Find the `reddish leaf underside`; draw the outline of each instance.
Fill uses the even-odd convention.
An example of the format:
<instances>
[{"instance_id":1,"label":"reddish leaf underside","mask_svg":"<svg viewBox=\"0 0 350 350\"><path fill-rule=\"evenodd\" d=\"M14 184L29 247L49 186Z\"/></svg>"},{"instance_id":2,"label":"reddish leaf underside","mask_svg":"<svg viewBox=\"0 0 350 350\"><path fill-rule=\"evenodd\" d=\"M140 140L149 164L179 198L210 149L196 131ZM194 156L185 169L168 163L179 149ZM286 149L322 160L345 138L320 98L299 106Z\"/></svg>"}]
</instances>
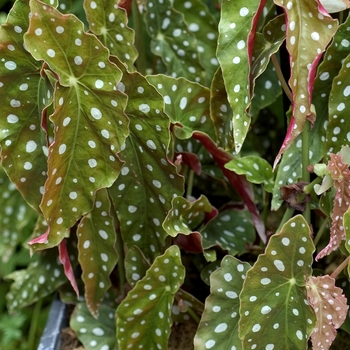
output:
<instances>
[{"instance_id":1,"label":"reddish leaf underside","mask_svg":"<svg viewBox=\"0 0 350 350\"><path fill-rule=\"evenodd\" d=\"M345 232L343 224L343 216L348 209L350 204L350 175L349 164L344 164L341 154L330 154L330 161L328 162L327 169L329 170L334 181L334 185L336 193L334 200L334 206L332 214L332 223L330 231L330 243L316 256L316 260L318 260L329 254L338 248L345 236Z\"/></svg>"},{"instance_id":2,"label":"reddish leaf underside","mask_svg":"<svg viewBox=\"0 0 350 350\"><path fill-rule=\"evenodd\" d=\"M293 96L292 107L292 117L284 141L278 154L275 160L274 168L280 160L282 154L288 149L295 139L303 130L305 121L308 120L313 124L315 119L315 114L311 107L312 99L312 92L317 65L328 44L334 35L338 27L337 20L332 19L319 3L315 0L289 1L286 3L282 0L274 0L275 4L283 7L286 15L286 25L287 29L286 38L286 44L290 57L291 75L289 81Z\"/></svg>"},{"instance_id":3,"label":"reddish leaf underside","mask_svg":"<svg viewBox=\"0 0 350 350\"><path fill-rule=\"evenodd\" d=\"M315 312L317 319L315 328L311 336L313 346L313 350L325 350L329 349L338 332L336 330L342 325L346 318L348 309L347 300L340 288L335 286L335 279L327 275L317 277L311 276L308 280L306 285L308 301L313 308Z\"/></svg>"}]
</instances>

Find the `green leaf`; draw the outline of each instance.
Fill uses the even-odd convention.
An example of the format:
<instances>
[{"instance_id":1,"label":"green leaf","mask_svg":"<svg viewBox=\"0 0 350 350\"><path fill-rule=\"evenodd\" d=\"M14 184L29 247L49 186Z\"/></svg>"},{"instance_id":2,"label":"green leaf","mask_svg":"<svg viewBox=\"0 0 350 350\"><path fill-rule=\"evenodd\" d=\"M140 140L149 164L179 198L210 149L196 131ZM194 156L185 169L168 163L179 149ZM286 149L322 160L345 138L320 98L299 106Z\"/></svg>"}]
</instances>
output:
<instances>
[{"instance_id":1,"label":"green leaf","mask_svg":"<svg viewBox=\"0 0 350 350\"><path fill-rule=\"evenodd\" d=\"M196 200L191 202L182 197L175 197L172 201L172 207L167 216L163 224L163 227L170 236L175 237L180 233L183 234L188 235L194 232L203 221L205 218L205 213L211 213L213 209L209 201L205 196L202 196Z\"/></svg>"},{"instance_id":2,"label":"green leaf","mask_svg":"<svg viewBox=\"0 0 350 350\"><path fill-rule=\"evenodd\" d=\"M88 308L93 316L97 319L99 307L104 298L106 292L112 284L109 277L118 260L118 256L115 249L116 235L114 221L110 214L111 210L111 206L106 189L101 189L96 194L96 199L93 210L82 218L77 229L79 260L82 270L82 277L85 287L85 298Z\"/></svg>"},{"instance_id":3,"label":"green leaf","mask_svg":"<svg viewBox=\"0 0 350 350\"><path fill-rule=\"evenodd\" d=\"M232 255L241 254L247 251L247 245L253 245L255 238L255 229L249 211L245 210L242 211L231 210L220 212L216 218L209 222L207 226L203 229L201 233L203 237L203 248L207 249L216 245L221 246L223 250L227 250Z\"/></svg>"},{"instance_id":4,"label":"green leaf","mask_svg":"<svg viewBox=\"0 0 350 350\"><path fill-rule=\"evenodd\" d=\"M156 76L147 76L147 80L152 84L163 97L165 105L165 110L174 126L174 132L177 138L182 139L186 139L190 138L195 130L205 133L214 139L213 125L210 116L210 93L209 89L199 84L191 82L183 78L177 79L163 75L158 75ZM180 149L175 150L180 151Z\"/></svg>"},{"instance_id":5,"label":"green leaf","mask_svg":"<svg viewBox=\"0 0 350 350\"><path fill-rule=\"evenodd\" d=\"M220 268L213 273L210 278L211 292L210 296L206 299L204 312L194 340L195 350L214 349L222 350L233 349L241 349L241 341L238 336L239 304L239 295L241 291L246 274L250 267L249 263L243 263L233 257L228 255L223 258Z\"/></svg>"},{"instance_id":6,"label":"green leaf","mask_svg":"<svg viewBox=\"0 0 350 350\"><path fill-rule=\"evenodd\" d=\"M44 189L44 185L46 177L46 159L47 148L44 131L41 126L41 113L38 109L38 105L42 103L42 91L38 94L38 86L42 81L40 74L41 63L36 62L30 54L23 48L23 36L29 25L29 14L30 10L27 1L17 1L8 16L7 21L0 29L0 61L0 97L2 104L0 115L0 133L2 165L13 183L18 187L23 196L31 206L39 212L39 206ZM46 90L45 97L47 92L51 94L50 90Z\"/></svg>"},{"instance_id":7,"label":"green leaf","mask_svg":"<svg viewBox=\"0 0 350 350\"><path fill-rule=\"evenodd\" d=\"M178 11L182 13L187 24L189 31L196 37L198 54L200 59L200 62L204 69L205 73L205 80L207 87L211 82L214 74L217 69L219 64L216 57L216 44L218 36L217 28L218 24L214 16L210 12L207 6L202 1L198 0L182 1L184 0L175 0L173 3L174 8Z\"/></svg>"},{"instance_id":8,"label":"green leaf","mask_svg":"<svg viewBox=\"0 0 350 350\"><path fill-rule=\"evenodd\" d=\"M152 85L150 85L144 77L138 73L128 73L119 62L119 66L123 71L123 79L120 86L129 97L126 113L130 119L130 134L119 156L125 163L120 176L109 191L114 202L120 224L123 240L128 248L136 244L150 261L164 250L164 240L167 234L161 226L167 213L171 207L171 198L183 194L183 179L177 174L175 166L169 161L167 152L170 139L169 128L169 119L163 112L163 103L162 99Z\"/></svg>"},{"instance_id":9,"label":"green leaf","mask_svg":"<svg viewBox=\"0 0 350 350\"><path fill-rule=\"evenodd\" d=\"M142 251L135 245L130 247L126 255L125 260L126 279L131 286L134 287L137 281L144 277L146 273L150 266L150 264L142 253Z\"/></svg>"},{"instance_id":10,"label":"green leaf","mask_svg":"<svg viewBox=\"0 0 350 350\"><path fill-rule=\"evenodd\" d=\"M287 222L282 228L281 232L271 237L265 253L259 256L257 261L247 274L240 297L240 310L241 318L239 326L240 337L243 342L243 348L250 348L256 344L263 349L298 349L306 348L307 341L314 328L315 322L314 313L306 298L306 280L311 274L312 255L315 249L311 239L308 224L302 216L298 215ZM281 334L287 335L281 338Z\"/></svg>"},{"instance_id":11,"label":"green leaf","mask_svg":"<svg viewBox=\"0 0 350 350\"><path fill-rule=\"evenodd\" d=\"M220 63L228 97L231 107L234 112L232 120L235 148L236 153L239 153L244 141L250 125L250 118L247 113L251 101L250 90L249 80L250 76L251 57L252 53L248 51L248 40L249 34L252 29L252 22L257 11L264 2L239 0L232 2L229 0L223 0L221 6L221 18L219 24L219 35L217 52L217 56Z\"/></svg>"},{"instance_id":12,"label":"green leaf","mask_svg":"<svg viewBox=\"0 0 350 350\"><path fill-rule=\"evenodd\" d=\"M9 292L6 296L8 308L10 312L14 311L32 304L42 298L52 293L60 286L64 284L67 280L63 271L63 267L58 258L58 253L53 254L51 250L43 251L38 260L30 264L26 269L14 271L14 272L6 276L6 279L11 279L15 281L12 284ZM72 255L72 262L76 263L74 255Z\"/></svg>"},{"instance_id":13,"label":"green leaf","mask_svg":"<svg viewBox=\"0 0 350 350\"><path fill-rule=\"evenodd\" d=\"M126 11L118 6L115 2L107 0L97 0L93 1L89 0L84 2L84 7L87 19L90 25L90 29L101 41L109 50L111 55L117 56L127 67L129 71L135 71L134 63L138 54L134 46L134 31L127 26L128 19Z\"/></svg>"},{"instance_id":14,"label":"green leaf","mask_svg":"<svg viewBox=\"0 0 350 350\"><path fill-rule=\"evenodd\" d=\"M240 175L246 175L249 182L257 184L264 184L264 189L268 192L272 192L274 183L273 179L274 177L271 165L264 159L256 156L249 156L240 158L233 159L225 165L225 169L226 168Z\"/></svg>"},{"instance_id":15,"label":"green leaf","mask_svg":"<svg viewBox=\"0 0 350 350\"><path fill-rule=\"evenodd\" d=\"M77 305L70 319L70 326L74 331L86 350L93 350L97 349L106 350L118 350L115 334L115 308L112 307L105 304L101 304L100 309L100 314L97 320L90 315L90 311L85 303L80 302Z\"/></svg>"},{"instance_id":16,"label":"green leaf","mask_svg":"<svg viewBox=\"0 0 350 350\"><path fill-rule=\"evenodd\" d=\"M171 316L171 307L176 293L184 280L185 270L181 263L180 252L178 246L172 246L162 255L157 257L143 279L138 281L134 287L120 305L117 310L117 320L118 342L121 348L136 348L140 347L146 349L166 349L172 323Z\"/></svg>"},{"instance_id":17,"label":"green leaf","mask_svg":"<svg viewBox=\"0 0 350 350\"><path fill-rule=\"evenodd\" d=\"M292 117L290 123L284 142L275 161L275 166L280 158L282 153L286 151L295 140L298 135L303 131L305 121L308 120L313 124L316 117L311 105L312 92L317 65L330 41L337 30L339 23L323 10L321 14L317 1L313 1L303 0L294 5L291 1L285 4L283 0L274 0L275 4L283 7L286 15L286 25L288 28L286 35L286 45L290 56L291 66L291 73L289 81L293 96L292 107Z\"/></svg>"},{"instance_id":18,"label":"green leaf","mask_svg":"<svg viewBox=\"0 0 350 350\"><path fill-rule=\"evenodd\" d=\"M29 30L25 35L26 48L39 60L44 60L59 77L59 82L56 86L54 101L55 111L51 118L54 125L54 140L49 147L48 173L41 208L49 225L49 231L32 245L33 251L58 245L63 238L69 235L68 231L80 217L92 209L95 191L101 188L111 186L119 174L122 165L115 155L120 151L128 132L128 121L123 112L127 97L115 88L121 77L121 71L108 60L108 51L97 38L83 31L83 25L74 15L63 15L53 8L32 0L30 4L32 13ZM37 45L44 40L46 45Z\"/></svg>"},{"instance_id":19,"label":"green leaf","mask_svg":"<svg viewBox=\"0 0 350 350\"><path fill-rule=\"evenodd\" d=\"M10 182L2 168L0 166L0 229L1 233L0 238L0 255L2 263L6 263L10 259L18 245L24 243L30 234L30 231L27 227L32 228L34 224L37 215L32 208L28 206L27 202L23 198L16 188L14 184Z\"/></svg>"},{"instance_id":20,"label":"green leaf","mask_svg":"<svg viewBox=\"0 0 350 350\"><path fill-rule=\"evenodd\" d=\"M204 77L204 69L200 63L197 46L197 42L195 37L190 31L181 14L173 9L171 0L165 0L156 4L152 2L147 2L147 11L145 17L147 28L151 39L151 49L153 54L161 57L168 70L168 74L175 78L180 77L184 77L197 82L201 82Z\"/></svg>"}]
</instances>

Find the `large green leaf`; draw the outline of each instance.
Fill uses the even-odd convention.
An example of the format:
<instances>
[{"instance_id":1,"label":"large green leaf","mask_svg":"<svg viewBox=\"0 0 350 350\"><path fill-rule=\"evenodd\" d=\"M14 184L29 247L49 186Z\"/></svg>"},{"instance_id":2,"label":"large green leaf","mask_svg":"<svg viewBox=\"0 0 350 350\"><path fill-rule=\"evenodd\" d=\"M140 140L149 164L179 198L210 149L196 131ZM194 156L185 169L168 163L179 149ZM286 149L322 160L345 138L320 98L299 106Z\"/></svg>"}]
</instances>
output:
<instances>
[{"instance_id":1,"label":"large green leaf","mask_svg":"<svg viewBox=\"0 0 350 350\"><path fill-rule=\"evenodd\" d=\"M306 291L306 280L311 274L312 255L315 249L311 239L308 224L302 216L298 215L287 222L279 233L271 237L264 254L260 255L257 261L247 274L240 297L240 317L239 332L245 349L258 347L262 349L293 349L298 350L306 348L307 341L315 325L315 317L312 309L307 300Z\"/></svg>"},{"instance_id":2,"label":"large green leaf","mask_svg":"<svg viewBox=\"0 0 350 350\"><path fill-rule=\"evenodd\" d=\"M111 285L109 277L117 262L118 256L114 246L116 241L116 231L113 219L110 214L111 210L111 206L106 189L101 189L96 194L96 200L92 211L81 219L77 229L78 245L78 249L79 253L78 257L82 270L82 278L85 288L85 298L88 308L94 317L98 318L98 312L99 306L103 300L106 292Z\"/></svg>"},{"instance_id":3,"label":"large green leaf","mask_svg":"<svg viewBox=\"0 0 350 350\"><path fill-rule=\"evenodd\" d=\"M55 111L51 118L54 125L54 140L49 147L48 174L41 206L45 218L49 225L49 229L43 237L33 242L33 250L43 249L57 245L69 232L69 228L73 226L80 217L92 209L95 191L101 188L111 186L119 174L122 165L116 155L120 150L128 132L128 121L123 111L127 98L115 88L121 77L121 71L108 60L108 51L97 38L84 32L83 24L74 15L62 15L58 11L35 0L30 0L32 14L29 29L25 36L25 46L36 59L45 61L58 77L60 82L56 86L54 101ZM46 41L46 45L38 45L41 41Z\"/></svg>"},{"instance_id":4,"label":"large green leaf","mask_svg":"<svg viewBox=\"0 0 350 350\"><path fill-rule=\"evenodd\" d=\"M144 77L138 73L128 73L121 63L117 63L123 71L123 79L119 86L126 92L129 97L126 113L130 119L130 134L119 157L125 162L121 175L109 190L116 209L124 242L129 247L135 245L139 247L145 256L151 260L164 250L164 240L166 233L162 227L163 222L168 211L171 207L171 198L183 194L183 179L177 174L175 166L168 159L167 151L170 140L169 125L169 119L162 111L164 105L162 99L152 85L150 85Z\"/></svg>"},{"instance_id":5,"label":"large green leaf","mask_svg":"<svg viewBox=\"0 0 350 350\"><path fill-rule=\"evenodd\" d=\"M134 63L137 56L137 52L134 46L134 31L127 26L127 14L125 10L119 7L114 1L104 0L84 1L84 7L91 31L96 35L109 50L111 55L117 56L121 62L125 63L129 71L135 71Z\"/></svg>"},{"instance_id":6,"label":"large green leaf","mask_svg":"<svg viewBox=\"0 0 350 350\"><path fill-rule=\"evenodd\" d=\"M47 148L44 131L41 127L41 111L38 106L42 104L44 99L52 95L51 90L47 90L44 83L38 92L38 87L42 81L40 74L41 63L35 61L30 54L23 48L23 36L29 25L29 10L28 1L17 1L8 16L7 21L0 29L0 57L1 61L0 68L0 98L2 102L0 118L0 133L2 165L13 183L14 182L24 197L32 207L39 211L39 206L44 189L44 184L46 177L46 158Z\"/></svg>"},{"instance_id":7,"label":"large green leaf","mask_svg":"<svg viewBox=\"0 0 350 350\"><path fill-rule=\"evenodd\" d=\"M182 265L180 255L180 251L177 246L172 246L162 255L157 257L143 279L138 281L134 287L120 305L117 310L117 323L118 341L120 348L166 349L172 323L171 317L172 305L175 295L184 280L185 269Z\"/></svg>"},{"instance_id":8,"label":"large green leaf","mask_svg":"<svg viewBox=\"0 0 350 350\"><path fill-rule=\"evenodd\" d=\"M211 292L210 296L206 299L204 312L194 340L196 350L213 349L223 350L232 349L241 349L241 341L238 336L239 306L239 295L241 291L246 274L250 267L249 263L244 263L228 255L222 260L221 267L212 274L210 278Z\"/></svg>"}]
</instances>

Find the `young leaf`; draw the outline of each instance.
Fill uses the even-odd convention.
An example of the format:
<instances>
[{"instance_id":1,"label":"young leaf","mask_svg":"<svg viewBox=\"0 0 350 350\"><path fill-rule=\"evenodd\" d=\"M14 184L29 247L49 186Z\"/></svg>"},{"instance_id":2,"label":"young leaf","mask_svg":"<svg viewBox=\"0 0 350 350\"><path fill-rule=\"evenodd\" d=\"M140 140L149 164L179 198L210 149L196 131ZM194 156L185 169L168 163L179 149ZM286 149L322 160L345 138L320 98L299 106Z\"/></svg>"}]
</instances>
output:
<instances>
[{"instance_id":1,"label":"young leaf","mask_svg":"<svg viewBox=\"0 0 350 350\"><path fill-rule=\"evenodd\" d=\"M135 245L130 247L126 255L125 260L126 279L131 286L134 287L137 281L144 277L146 273L150 266L150 264L142 253L142 251Z\"/></svg>"},{"instance_id":2,"label":"young leaf","mask_svg":"<svg viewBox=\"0 0 350 350\"><path fill-rule=\"evenodd\" d=\"M332 216L332 225L330 231L330 242L316 257L316 261L336 250L340 245L341 241L345 238L345 234L343 220L343 216L349 207L350 199L350 175L349 164L344 163L341 154L331 154L327 167L330 172L333 179L336 193L334 200L334 204Z\"/></svg>"},{"instance_id":3,"label":"young leaf","mask_svg":"<svg viewBox=\"0 0 350 350\"><path fill-rule=\"evenodd\" d=\"M38 110L38 86L42 79L40 75L41 63L35 61L31 55L23 48L23 36L29 25L29 10L28 1L15 1L14 7L9 13L6 23L0 27L0 57L1 61L0 70L0 97L2 104L0 115L0 133L2 165L10 178L20 191L28 203L40 213L39 207L46 177L46 157L44 151L46 147L45 135L41 125L41 114Z\"/></svg>"},{"instance_id":4,"label":"young leaf","mask_svg":"<svg viewBox=\"0 0 350 350\"><path fill-rule=\"evenodd\" d=\"M210 296L206 299L204 312L194 340L195 350L214 349L222 350L233 349L241 349L241 341L238 336L239 306L239 297L246 274L250 267L249 263L244 263L230 256L225 256L222 261L221 267L212 274L210 278L211 292Z\"/></svg>"},{"instance_id":5,"label":"young leaf","mask_svg":"<svg viewBox=\"0 0 350 350\"><path fill-rule=\"evenodd\" d=\"M105 304L101 304L100 309L100 314L97 320L93 318L88 308L85 303L79 302L76 307L70 319L70 326L75 332L78 338L84 346L86 350L100 349L102 350L115 349L116 345L115 330L115 308L112 307Z\"/></svg>"},{"instance_id":6,"label":"young leaf","mask_svg":"<svg viewBox=\"0 0 350 350\"><path fill-rule=\"evenodd\" d=\"M202 245L205 250L218 244L223 249L228 251L231 255L241 254L247 251L247 245L253 245L255 238L255 229L249 211L245 210L241 211L230 210L221 212L216 218L209 222L207 226L201 232L203 239Z\"/></svg>"},{"instance_id":7,"label":"young leaf","mask_svg":"<svg viewBox=\"0 0 350 350\"><path fill-rule=\"evenodd\" d=\"M307 341L314 327L315 319L313 311L306 298L306 280L311 274L312 255L315 249L312 242L308 225L302 216L298 215L287 222L279 233L270 238L265 254L260 255L257 261L247 274L240 297L240 315L239 332L245 348L258 346L262 349L293 349L298 350L306 347ZM280 334L287 334L288 336L282 338Z\"/></svg>"},{"instance_id":8,"label":"young leaf","mask_svg":"<svg viewBox=\"0 0 350 350\"><path fill-rule=\"evenodd\" d=\"M311 336L313 347L314 350L323 349L328 350L335 338L337 333L336 329L338 329L343 323L347 315L348 306L346 297L342 294L343 290L335 286L334 278L327 275L325 276L317 276L319 277L310 276L306 284L308 301L314 310L317 318L316 326Z\"/></svg>"},{"instance_id":9,"label":"young leaf","mask_svg":"<svg viewBox=\"0 0 350 350\"><path fill-rule=\"evenodd\" d=\"M156 4L152 2L147 2L147 11L145 17L148 31L151 38L151 49L154 55L160 56L168 69L168 74L174 78L183 77L193 81L200 82L204 79L204 68L201 66L197 50L197 43L195 37L190 31L181 14L172 8L172 1L165 0Z\"/></svg>"},{"instance_id":10,"label":"young leaf","mask_svg":"<svg viewBox=\"0 0 350 350\"><path fill-rule=\"evenodd\" d=\"M205 75L204 79L206 86L210 85L214 74L217 69L219 64L216 57L216 44L218 35L217 30L218 25L215 18L210 12L207 6L202 1L198 0L182 1L184 0L176 0L172 2L175 9L183 14L185 20L189 31L196 37L198 54L200 59L200 62L204 69Z\"/></svg>"},{"instance_id":11,"label":"young leaf","mask_svg":"<svg viewBox=\"0 0 350 350\"><path fill-rule=\"evenodd\" d=\"M211 213L213 209L209 201L205 196L202 196L196 200L192 202L187 201L184 197L177 197L172 200L172 207L164 221L163 227L170 236L175 237L180 233L187 235L189 235L194 232L198 226L202 223L205 218L205 213Z\"/></svg>"},{"instance_id":12,"label":"young leaf","mask_svg":"<svg viewBox=\"0 0 350 350\"><path fill-rule=\"evenodd\" d=\"M234 113L232 120L235 146L236 153L239 153L244 141L250 125L250 118L247 113L250 105L251 97L250 76L255 30L259 16L267 0L249 2L242 0L232 2L229 0L223 0L221 10L221 17L219 25L219 34L217 54L222 70L229 102ZM245 84L246 80L248 85Z\"/></svg>"},{"instance_id":13,"label":"young leaf","mask_svg":"<svg viewBox=\"0 0 350 350\"><path fill-rule=\"evenodd\" d=\"M68 233L69 228L73 226L80 217L92 209L95 190L110 186L119 175L121 164L116 156L125 140L128 130L128 121L123 112L126 97L115 89L121 77L121 71L108 60L108 51L97 38L83 32L83 24L74 15L62 15L58 11L35 0L30 1L32 15L29 29L25 36L25 45L36 59L45 61L58 76L60 84L56 85L54 103L55 111L51 118L54 125L54 141L49 147L48 176L42 201L41 208L49 225L46 244L33 243L32 247L33 251L57 245ZM38 45L38 41L45 41L46 45Z\"/></svg>"},{"instance_id":14,"label":"young leaf","mask_svg":"<svg viewBox=\"0 0 350 350\"><path fill-rule=\"evenodd\" d=\"M180 252L177 246L172 246L162 255L157 257L143 279L138 281L134 287L120 305L117 310L117 323L118 341L120 348L166 349L171 326L172 322L171 317L171 306L174 299L174 295L178 290L184 280L185 270L181 263Z\"/></svg>"},{"instance_id":15,"label":"young leaf","mask_svg":"<svg viewBox=\"0 0 350 350\"><path fill-rule=\"evenodd\" d=\"M240 175L245 175L248 181L252 183L259 184L264 184L264 189L268 192L272 192L274 183L273 179L274 177L273 173L272 168L268 162L264 159L259 157L253 156L248 156L240 158L233 159L225 165L225 169L226 168Z\"/></svg>"},{"instance_id":16,"label":"young leaf","mask_svg":"<svg viewBox=\"0 0 350 350\"><path fill-rule=\"evenodd\" d=\"M290 55L291 73L289 84L291 88L293 97L292 106L292 117L283 143L275 161L275 167L280 159L282 154L287 150L297 137L303 130L305 121L308 120L313 124L315 120L315 114L311 108L312 93L317 65L322 56L323 52L337 30L337 20L333 19L316 1L303 0L294 4L289 0L286 5L283 0L274 0L275 4L283 7L286 15L286 24L287 28L286 41L287 49Z\"/></svg>"},{"instance_id":17,"label":"young leaf","mask_svg":"<svg viewBox=\"0 0 350 350\"><path fill-rule=\"evenodd\" d=\"M82 270L82 278L85 288L85 298L87 306L93 316L97 319L99 306L103 300L105 295L111 284L109 277L117 262L118 256L115 249L116 235L114 222L110 214L111 210L111 204L108 197L108 193L106 189L101 189L96 194L96 199L92 211L87 215L83 216L77 228L78 246L78 257Z\"/></svg>"},{"instance_id":18,"label":"young leaf","mask_svg":"<svg viewBox=\"0 0 350 350\"><path fill-rule=\"evenodd\" d=\"M163 246L166 233L161 226L168 211L171 207L171 200L174 196L183 195L183 179L177 174L175 166L169 161L167 152L170 139L169 128L169 119L162 111L164 106L162 99L152 85L150 85L144 77L138 73L128 73L122 63L117 63L123 71L123 79L119 87L125 91L129 97L126 113L130 119L130 135L127 140L120 155L125 164L118 179L109 190L118 214L123 240L128 248L136 244L150 261L164 250Z\"/></svg>"},{"instance_id":19,"label":"young leaf","mask_svg":"<svg viewBox=\"0 0 350 350\"><path fill-rule=\"evenodd\" d=\"M127 67L129 71L135 71L134 63L138 54L134 46L134 31L127 26L128 19L126 11L124 10L113 1L105 0L97 0L93 1L89 0L84 2L85 13L90 26L90 30L94 33L109 50L111 55L117 56Z\"/></svg>"}]
</instances>

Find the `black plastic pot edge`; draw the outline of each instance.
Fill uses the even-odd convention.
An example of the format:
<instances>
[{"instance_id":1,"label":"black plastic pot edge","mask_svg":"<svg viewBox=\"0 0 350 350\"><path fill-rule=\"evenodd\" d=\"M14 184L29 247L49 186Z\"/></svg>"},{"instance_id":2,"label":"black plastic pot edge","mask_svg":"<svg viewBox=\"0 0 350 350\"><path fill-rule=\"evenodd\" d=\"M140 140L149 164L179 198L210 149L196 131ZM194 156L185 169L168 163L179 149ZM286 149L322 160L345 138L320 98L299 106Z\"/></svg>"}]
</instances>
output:
<instances>
[{"instance_id":1,"label":"black plastic pot edge","mask_svg":"<svg viewBox=\"0 0 350 350\"><path fill-rule=\"evenodd\" d=\"M67 305L63 303L58 299L55 299L52 304L44 331L41 337L37 350L60 350L61 346L61 330L68 325L67 312Z\"/></svg>"}]
</instances>

